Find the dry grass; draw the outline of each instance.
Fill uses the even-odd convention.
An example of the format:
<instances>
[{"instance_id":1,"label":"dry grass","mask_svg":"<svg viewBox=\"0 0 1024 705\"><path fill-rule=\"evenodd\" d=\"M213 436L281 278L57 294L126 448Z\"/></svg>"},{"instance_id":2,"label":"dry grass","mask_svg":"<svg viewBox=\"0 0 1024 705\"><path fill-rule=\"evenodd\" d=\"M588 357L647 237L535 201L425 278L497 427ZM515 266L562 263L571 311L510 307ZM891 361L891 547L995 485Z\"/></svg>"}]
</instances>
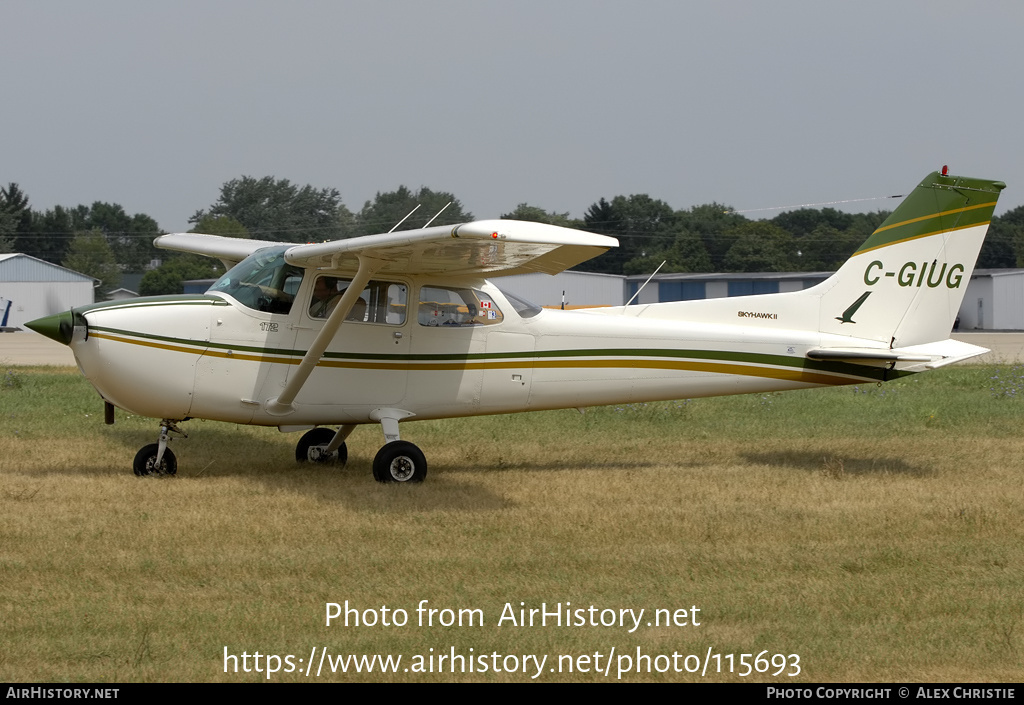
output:
<instances>
[{"instance_id":1,"label":"dry grass","mask_svg":"<svg viewBox=\"0 0 1024 705\"><path fill-rule=\"evenodd\" d=\"M129 470L136 448L156 439L155 421L120 417L114 427L103 426L101 404L81 378L48 370L18 371L17 381L0 389L0 681L234 681L262 679L258 674L224 674L223 652L289 654L306 660L314 646L336 653L411 655L434 653L548 654L543 680L604 680L603 675L547 673L558 654L704 653L799 653L802 676L762 681L1020 681L1024 640L1021 404L1005 369L960 367L877 388L829 390L721 399L410 424L403 434L426 450L431 475L421 487L383 486L373 482L368 465L381 440L378 428L360 428L349 440L351 465L343 470L302 467L291 461L296 435L204 422L187 423L190 439L174 441L180 475L173 480L136 479ZM496 626L505 603L533 607L567 601L577 608L701 608L701 626L638 629ZM412 616L408 627L324 627L325 602L345 602L364 608L405 608ZM425 598L433 608L480 608L484 627L416 627L415 605ZM322 680L530 680L521 674L325 675ZM701 680L698 674L654 674L628 680ZM274 680L307 680L303 675L281 673ZM750 680L723 673L703 680Z\"/></svg>"}]
</instances>

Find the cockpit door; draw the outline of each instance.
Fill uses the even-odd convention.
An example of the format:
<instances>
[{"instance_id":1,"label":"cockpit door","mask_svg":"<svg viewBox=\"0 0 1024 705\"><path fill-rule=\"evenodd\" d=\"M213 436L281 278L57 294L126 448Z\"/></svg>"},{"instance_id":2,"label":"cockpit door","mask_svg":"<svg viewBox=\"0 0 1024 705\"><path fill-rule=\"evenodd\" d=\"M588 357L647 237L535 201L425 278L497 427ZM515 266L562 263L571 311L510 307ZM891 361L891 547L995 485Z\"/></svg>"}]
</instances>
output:
<instances>
[{"instance_id":1,"label":"cockpit door","mask_svg":"<svg viewBox=\"0 0 1024 705\"><path fill-rule=\"evenodd\" d=\"M295 405L354 406L383 406L397 404L405 397L408 374L408 283L392 280L371 280L361 294L295 400ZM349 279L320 274L307 285L300 297L303 305L297 319L295 346L302 354L308 349L323 326L326 318L347 288ZM329 292L325 300L323 293L325 289Z\"/></svg>"}]
</instances>

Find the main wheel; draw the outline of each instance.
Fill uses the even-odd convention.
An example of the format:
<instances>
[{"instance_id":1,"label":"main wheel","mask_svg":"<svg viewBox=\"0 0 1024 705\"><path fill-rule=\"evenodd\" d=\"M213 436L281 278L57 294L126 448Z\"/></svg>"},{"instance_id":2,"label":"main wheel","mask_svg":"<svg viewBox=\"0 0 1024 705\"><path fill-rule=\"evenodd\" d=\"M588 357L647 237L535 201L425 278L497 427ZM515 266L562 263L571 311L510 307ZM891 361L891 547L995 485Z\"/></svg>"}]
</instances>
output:
<instances>
[{"instance_id":1,"label":"main wheel","mask_svg":"<svg viewBox=\"0 0 1024 705\"><path fill-rule=\"evenodd\" d=\"M308 462L328 464L338 464L345 465L347 461L347 447L344 441L334 453L325 453L326 448L335 435L335 431L325 427L317 427L304 434L298 443L296 449L296 461L301 462Z\"/></svg>"},{"instance_id":2,"label":"main wheel","mask_svg":"<svg viewBox=\"0 0 1024 705\"><path fill-rule=\"evenodd\" d=\"M382 447L375 457L373 464L373 473L376 480L383 483L392 482L421 482L425 479L427 472L427 466L424 454L418 447L409 442L399 440L388 443Z\"/></svg>"},{"instance_id":3,"label":"main wheel","mask_svg":"<svg viewBox=\"0 0 1024 705\"><path fill-rule=\"evenodd\" d=\"M159 466L156 462L159 446L156 442L142 447L135 457L133 464L134 475L142 477L154 475L159 476L172 476L176 474L176 457L169 448L165 450Z\"/></svg>"}]
</instances>

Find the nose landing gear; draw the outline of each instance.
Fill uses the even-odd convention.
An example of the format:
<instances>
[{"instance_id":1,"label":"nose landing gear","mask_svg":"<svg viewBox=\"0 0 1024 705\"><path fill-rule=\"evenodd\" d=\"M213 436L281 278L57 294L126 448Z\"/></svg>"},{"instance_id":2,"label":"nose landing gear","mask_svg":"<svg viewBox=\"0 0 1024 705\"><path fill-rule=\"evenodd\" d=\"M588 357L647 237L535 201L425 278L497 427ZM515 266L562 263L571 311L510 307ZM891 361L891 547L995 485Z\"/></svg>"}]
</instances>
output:
<instances>
[{"instance_id":1,"label":"nose landing gear","mask_svg":"<svg viewBox=\"0 0 1024 705\"><path fill-rule=\"evenodd\" d=\"M177 466L175 454L166 446L171 439L171 432L187 438L187 434L178 428L176 422L165 418L161 423L159 439L158 443L149 444L140 449L133 462L133 471L136 476L172 476L176 474Z\"/></svg>"}]
</instances>

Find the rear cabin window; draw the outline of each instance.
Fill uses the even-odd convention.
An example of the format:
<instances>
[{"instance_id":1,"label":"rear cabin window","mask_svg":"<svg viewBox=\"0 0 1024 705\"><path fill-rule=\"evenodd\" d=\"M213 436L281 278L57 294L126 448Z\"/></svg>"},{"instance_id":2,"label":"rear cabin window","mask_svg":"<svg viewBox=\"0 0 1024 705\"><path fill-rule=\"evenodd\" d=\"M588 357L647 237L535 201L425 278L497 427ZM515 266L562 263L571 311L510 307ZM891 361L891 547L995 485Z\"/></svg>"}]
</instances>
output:
<instances>
[{"instance_id":1,"label":"rear cabin window","mask_svg":"<svg viewBox=\"0 0 1024 705\"><path fill-rule=\"evenodd\" d=\"M489 295L476 289L426 286L420 288L418 311L418 321L420 325L431 327L460 327L480 325L492 325L502 322L504 315Z\"/></svg>"}]
</instances>

